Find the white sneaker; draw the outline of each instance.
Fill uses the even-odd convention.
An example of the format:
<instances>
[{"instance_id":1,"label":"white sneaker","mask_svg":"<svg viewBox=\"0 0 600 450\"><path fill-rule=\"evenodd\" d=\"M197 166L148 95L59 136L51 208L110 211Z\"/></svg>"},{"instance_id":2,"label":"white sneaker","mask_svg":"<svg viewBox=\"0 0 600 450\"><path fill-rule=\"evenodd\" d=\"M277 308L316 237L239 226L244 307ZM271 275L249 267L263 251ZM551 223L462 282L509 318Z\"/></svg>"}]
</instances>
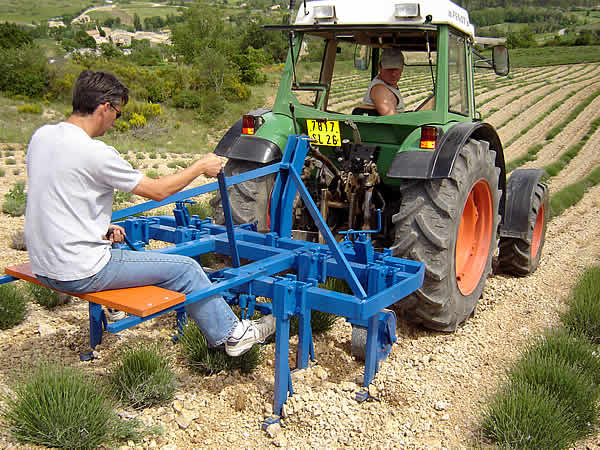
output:
<instances>
[{"instance_id":1,"label":"white sneaker","mask_svg":"<svg viewBox=\"0 0 600 450\"><path fill-rule=\"evenodd\" d=\"M107 319L112 322L114 322L125 318L126 317L126 313L124 311L120 311L115 309L106 307Z\"/></svg>"},{"instance_id":2,"label":"white sneaker","mask_svg":"<svg viewBox=\"0 0 600 450\"><path fill-rule=\"evenodd\" d=\"M276 329L276 321L273 315L266 315L257 320L242 320L242 324L246 327L240 339L231 337L226 341L225 346L226 353L230 356L235 357L240 356L250 350L254 344L260 343L264 343L266 339L274 333Z\"/></svg>"}]
</instances>

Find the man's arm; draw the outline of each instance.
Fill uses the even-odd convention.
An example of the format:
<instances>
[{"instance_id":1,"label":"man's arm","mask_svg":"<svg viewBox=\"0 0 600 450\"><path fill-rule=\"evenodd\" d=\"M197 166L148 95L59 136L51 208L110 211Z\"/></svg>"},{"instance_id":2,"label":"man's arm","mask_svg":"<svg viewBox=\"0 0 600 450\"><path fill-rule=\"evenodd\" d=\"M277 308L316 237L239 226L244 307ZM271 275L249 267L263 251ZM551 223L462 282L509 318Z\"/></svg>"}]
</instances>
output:
<instances>
[{"instance_id":1,"label":"man's arm","mask_svg":"<svg viewBox=\"0 0 600 450\"><path fill-rule=\"evenodd\" d=\"M162 177L158 179L154 179L144 176L135 188L131 192L134 194L156 201L160 201L178 192L184 188L200 175L205 175L211 177L215 177L221 169L223 163L219 157L211 153L205 156L180 172Z\"/></svg>"},{"instance_id":2,"label":"man's arm","mask_svg":"<svg viewBox=\"0 0 600 450\"><path fill-rule=\"evenodd\" d=\"M398 99L389 89L382 85L380 84L373 86L370 95L380 116L383 116L397 114L396 107L398 103Z\"/></svg>"}]
</instances>

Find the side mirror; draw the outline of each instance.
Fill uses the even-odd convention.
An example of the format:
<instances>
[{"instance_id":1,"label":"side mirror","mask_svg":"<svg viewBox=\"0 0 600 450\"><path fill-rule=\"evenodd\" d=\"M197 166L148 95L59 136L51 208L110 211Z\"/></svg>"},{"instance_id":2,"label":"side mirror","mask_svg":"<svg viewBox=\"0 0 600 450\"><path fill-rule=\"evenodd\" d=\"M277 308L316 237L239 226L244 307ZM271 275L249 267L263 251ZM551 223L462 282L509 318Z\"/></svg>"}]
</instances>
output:
<instances>
[{"instance_id":1,"label":"side mirror","mask_svg":"<svg viewBox=\"0 0 600 450\"><path fill-rule=\"evenodd\" d=\"M355 47L354 56L354 67L358 70L368 70L371 57L371 48L365 45L358 45L358 43Z\"/></svg>"},{"instance_id":2,"label":"side mirror","mask_svg":"<svg viewBox=\"0 0 600 450\"><path fill-rule=\"evenodd\" d=\"M508 75L510 69L509 62L509 55L507 47L502 45L492 47L492 65L494 70L497 75L504 76Z\"/></svg>"}]
</instances>

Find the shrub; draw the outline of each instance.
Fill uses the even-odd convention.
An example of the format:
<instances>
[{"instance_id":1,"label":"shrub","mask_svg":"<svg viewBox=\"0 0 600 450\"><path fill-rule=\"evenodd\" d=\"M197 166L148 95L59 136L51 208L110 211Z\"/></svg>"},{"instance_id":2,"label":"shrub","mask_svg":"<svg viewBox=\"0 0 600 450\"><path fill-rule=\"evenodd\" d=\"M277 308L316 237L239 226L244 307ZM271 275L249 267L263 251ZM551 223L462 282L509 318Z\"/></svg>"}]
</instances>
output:
<instances>
[{"instance_id":1,"label":"shrub","mask_svg":"<svg viewBox=\"0 0 600 450\"><path fill-rule=\"evenodd\" d=\"M149 159L157 159L157 154L154 152L153 152L149 154Z\"/></svg>"},{"instance_id":2,"label":"shrub","mask_svg":"<svg viewBox=\"0 0 600 450\"><path fill-rule=\"evenodd\" d=\"M484 414L482 430L484 436L496 442L502 448L536 449L547 448L567 448L575 439L576 435L571 418L565 407L558 399L556 395L549 395L547 390L542 386L537 386L522 382L517 382L509 385L497 394L491 401Z\"/></svg>"},{"instance_id":3,"label":"shrub","mask_svg":"<svg viewBox=\"0 0 600 450\"><path fill-rule=\"evenodd\" d=\"M225 100L220 96L213 93L212 94L206 95L202 97L202 102L198 110L196 115L196 119L202 122L209 123L213 123L220 116L225 112Z\"/></svg>"},{"instance_id":4,"label":"shrub","mask_svg":"<svg viewBox=\"0 0 600 450\"><path fill-rule=\"evenodd\" d=\"M16 159L12 158L8 158L6 161L6 164L9 165L15 165L16 163Z\"/></svg>"},{"instance_id":5,"label":"shrub","mask_svg":"<svg viewBox=\"0 0 600 450\"><path fill-rule=\"evenodd\" d=\"M26 244L23 231L17 231L12 234L10 238L11 240L10 247L13 249L22 251L26 250Z\"/></svg>"},{"instance_id":6,"label":"shrub","mask_svg":"<svg viewBox=\"0 0 600 450\"><path fill-rule=\"evenodd\" d=\"M3 212L8 214L14 217L22 216L25 212L26 207L27 195L25 192L25 181L19 181L13 185L13 186L5 196L5 201L2 206Z\"/></svg>"},{"instance_id":7,"label":"shrub","mask_svg":"<svg viewBox=\"0 0 600 450\"><path fill-rule=\"evenodd\" d=\"M146 119L150 119L162 115L162 110L160 104L151 102L147 103L142 103L132 102L127 104L123 110L124 118L128 120L132 118L136 114L142 116Z\"/></svg>"},{"instance_id":8,"label":"shrub","mask_svg":"<svg viewBox=\"0 0 600 450\"><path fill-rule=\"evenodd\" d=\"M135 128L142 128L146 126L147 122L147 120L145 116L140 114L135 113L134 112L128 122L130 127Z\"/></svg>"},{"instance_id":9,"label":"shrub","mask_svg":"<svg viewBox=\"0 0 600 450\"><path fill-rule=\"evenodd\" d=\"M34 283L28 283L27 288L34 302L46 308L51 310L61 305L67 304L71 301L71 296Z\"/></svg>"},{"instance_id":10,"label":"shrub","mask_svg":"<svg viewBox=\"0 0 600 450\"><path fill-rule=\"evenodd\" d=\"M145 155L143 153L139 152L136 154L136 158L139 160L145 159Z\"/></svg>"},{"instance_id":11,"label":"shrub","mask_svg":"<svg viewBox=\"0 0 600 450\"><path fill-rule=\"evenodd\" d=\"M163 355L163 351L158 344L149 345L140 343L135 346L127 348L109 371L109 380L112 390L120 399L135 408L142 408L166 402L172 399L176 386L176 379L168 358Z\"/></svg>"},{"instance_id":12,"label":"shrub","mask_svg":"<svg viewBox=\"0 0 600 450\"><path fill-rule=\"evenodd\" d=\"M569 306L568 310L563 314L561 318L565 326L570 330L586 337L595 344L600 344L600 267L593 267L588 270L579 278L572 291L568 302Z\"/></svg>"},{"instance_id":13,"label":"shrub","mask_svg":"<svg viewBox=\"0 0 600 450\"><path fill-rule=\"evenodd\" d=\"M42 109L41 105L35 104L26 104L21 106L16 110L20 113L38 114L42 114Z\"/></svg>"},{"instance_id":14,"label":"shrub","mask_svg":"<svg viewBox=\"0 0 600 450\"><path fill-rule=\"evenodd\" d=\"M43 50L33 45L23 46L25 47L16 48L0 49L0 91L4 91L10 95L22 95L28 97L40 97L45 93L48 82L48 74L46 64L46 58Z\"/></svg>"},{"instance_id":15,"label":"shrub","mask_svg":"<svg viewBox=\"0 0 600 450\"><path fill-rule=\"evenodd\" d=\"M122 133L128 131L130 127L130 124L123 120L119 119L115 121L114 126L114 127L117 131Z\"/></svg>"},{"instance_id":16,"label":"shrub","mask_svg":"<svg viewBox=\"0 0 600 450\"><path fill-rule=\"evenodd\" d=\"M200 219L204 219L208 217L214 217L214 208L210 205L209 201L201 200L198 202L186 205L188 209L190 215L197 215Z\"/></svg>"},{"instance_id":17,"label":"shrub","mask_svg":"<svg viewBox=\"0 0 600 450\"><path fill-rule=\"evenodd\" d=\"M0 285L0 329L7 329L17 325L25 319L26 313L26 302L22 293L15 284L12 283L8 284Z\"/></svg>"},{"instance_id":18,"label":"shrub","mask_svg":"<svg viewBox=\"0 0 600 450\"><path fill-rule=\"evenodd\" d=\"M573 367L583 370L596 384L600 386L600 357L598 359L596 346L591 343L583 336L570 333L563 327L546 332L542 338L536 340L527 350L525 354L525 359L531 354L536 354L547 358L556 357Z\"/></svg>"},{"instance_id":19,"label":"shrub","mask_svg":"<svg viewBox=\"0 0 600 450\"><path fill-rule=\"evenodd\" d=\"M191 90L187 89L180 92L173 96L172 100L175 107L179 108L192 109L196 109L202 105L202 95L199 91Z\"/></svg>"},{"instance_id":20,"label":"shrub","mask_svg":"<svg viewBox=\"0 0 600 450\"><path fill-rule=\"evenodd\" d=\"M160 177L160 175L158 172L158 171L150 169L151 170L146 171L146 176L153 179L156 179Z\"/></svg>"},{"instance_id":21,"label":"shrub","mask_svg":"<svg viewBox=\"0 0 600 450\"><path fill-rule=\"evenodd\" d=\"M599 388L584 371L573 366L556 355L543 352L531 352L523 356L510 371L509 377L513 383L526 383L542 387L549 395L554 396L560 403L575 429L574 432L578 440L584 437L594 430L598 420L598 407L597 402L600 393Z\"/></svg>"},{"instance_id":22,"label":"shrub","mask_svg":"<svg viewBox=\"0 0 600 450\"><path fill-rule=\"evenodd\" d=\"M193 321L189 321L184 327L180 339L184 357L192 368L204 374L211 374L225 370L229 371L238 369L243 373L250 373L262 362L262 356L260 347L256 345L248 352L238 357L229 357L222 348L209 348L205 338Z\"/></svg>"},{"instance_id":23,"label":"shrub","mask_svg":"<svg viewBox=\"0 0 600 450\"><path fill-rule=\"evenodd\" d=\"M177 167L177 163L172 161L167 163L167 167L173 169Z\"/></svg>"},{"instance_id":24,"label":"shrub","mask_svg":"<svg viewBox=\"0 0 600 450\"><path fill-rule=\"evenodd\" d=\"M132 193L130 192L124 192L116 190L114 194L113 200L113 204L115 205L119 205L126 202L130 202L132 197Z\"/></svg>"},{"instance_id":25,"label":"shrub","mask_svg":"<svg viewBox=\"0 0 600 450\"><path fill-rule=\"evenodd\" d=\"M9 429L18 441L31 444L63 448L93 448L110 443L115 440L141 438L139 425L136 421L123 422L112 409L104 391L95 380L80 369L62 366L55 362L40 363L28 370L24 371L23 376L17 379L12 387L13 395L7 396L3 415Z\"/></svg>"},{"instance_id":26,"label":"shrub","mask_svg":"<svg viewBox=\"0 0 600 450\"><path fill-rule=\"evenodd\" d=\"M6 172L5 173L5 169L1 168L0 169L0 177L4 177Z\"/></svg>"},{"instance_id":27,"label":"shrub","mask_svg":"<svg viewBox=\"0 0 600 450\"><path fill-rule=\"evenodd\" d=\"M225 94L225 98L229 101L234 102L239 102L244 101L250 98L251 94L250 88L246 85L240 82L236 81L229 81L226 85L224 90Z\"/></svg>"}]
</instances>

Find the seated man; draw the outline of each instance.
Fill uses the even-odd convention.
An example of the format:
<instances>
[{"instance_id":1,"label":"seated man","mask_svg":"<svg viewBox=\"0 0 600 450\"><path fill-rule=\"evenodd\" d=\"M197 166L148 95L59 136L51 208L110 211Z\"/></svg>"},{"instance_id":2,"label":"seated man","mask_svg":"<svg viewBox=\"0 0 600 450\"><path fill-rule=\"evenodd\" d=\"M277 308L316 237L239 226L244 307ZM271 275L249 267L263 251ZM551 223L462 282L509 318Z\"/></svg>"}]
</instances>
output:
<instances>
[{"instance_id":1,"label":"seated man","mask_svg":"<svg viewBox=\"0 0 600 450\"><path fill-rule=\"evenodd\" d=\"M125 250L110 247L113 242L123 243L125 233L122 227L110 224L115 189L159 201L183 189L199 175L215 177L222 167L222 161L213 154L206 155L182 171L156 179L149 178L135 169L119 155L116 149L95 138L102 135L113 126L128 101L128 89L112 74L87 70L81 73L75 84L73 98L73 113L67 121L42 127L33 134L27 150L28 192L25 227L25 237L32 270L40 282L51 288L72 293L83 293L152 285L187 294L206 288L211 282L199 264L190 257L163 253ZM275 331L275 320L271 314L256 321L238 319L221 295L215 295L186 306L186 311L196 323L210 346L224 345L229 356L238 356L249 350L254 343L262 342Z\"/></svg>"},{"instance_id":2,"label":"seated man","mask_svg":"<svg viewBox=\"0 0 600 450\"><path fill-rule=\"evenodd\" d=\"M404 111L404 103L400 92L397 85L398 81L402 75L404 63L404 57L401 51L396 48L384 48L382 54L379 65L379 74L372 80L368 90L363 99L363 108L374 107L380 116L391 115Z\"/></svg>"}]
</instances>

